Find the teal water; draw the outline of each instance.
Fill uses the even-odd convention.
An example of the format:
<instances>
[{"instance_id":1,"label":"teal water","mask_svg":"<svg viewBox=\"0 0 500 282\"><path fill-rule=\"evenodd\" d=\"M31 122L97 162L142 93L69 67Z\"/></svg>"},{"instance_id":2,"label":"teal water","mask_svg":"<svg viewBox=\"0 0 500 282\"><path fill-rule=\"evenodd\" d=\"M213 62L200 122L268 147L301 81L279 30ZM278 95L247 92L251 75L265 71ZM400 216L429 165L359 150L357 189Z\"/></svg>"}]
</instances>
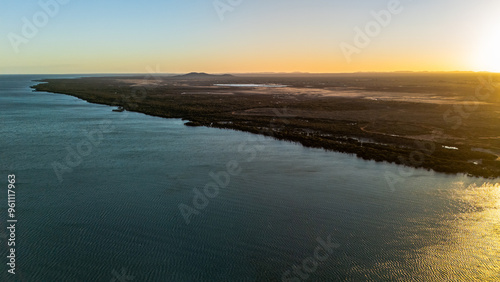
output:
<instances>
[{"instance_id":1,"label":"teal water","mask_svg":"<svg viewBox=\"0 0 500 282\"><path fill-rule=\"evenodd\" d=\"M0 225L5 230L7 207L7 174L15 174L17 182L16 276L7 273L7 250L6 233L1 233L2 281L283 281L283 277L312 281L432 281L477 279L495 281L500 273L500 189L497 181L438 174L424 170L404 169L413 173L391 189L384 176L388 172L399 174L400 166L364 161L348 155L306 148L296 144L229 130L184 126L181 120L156 118L137 113L115 113L108 106L92 104L67 95L32 92L29 86L35 84L32 80L49 77L44 76L0 76L0 184ZM180 203L193 207L194 188L200 190L213 179L209 174L225 171L228 164L238 164L239 174L231 175L226 187L221 187L216 196L201 203L206 206L190 217L188 225L179 208ZM303 265L319 245L318 238L326 241L329 236L335 246L323 261ZM293 274L293 265L299 266L302 274ZM55 171L54 165L73 169ZM94 132L94 145L86 132ZM80 160L70 153L79 152Z\"/></svg>"}]
</instances>

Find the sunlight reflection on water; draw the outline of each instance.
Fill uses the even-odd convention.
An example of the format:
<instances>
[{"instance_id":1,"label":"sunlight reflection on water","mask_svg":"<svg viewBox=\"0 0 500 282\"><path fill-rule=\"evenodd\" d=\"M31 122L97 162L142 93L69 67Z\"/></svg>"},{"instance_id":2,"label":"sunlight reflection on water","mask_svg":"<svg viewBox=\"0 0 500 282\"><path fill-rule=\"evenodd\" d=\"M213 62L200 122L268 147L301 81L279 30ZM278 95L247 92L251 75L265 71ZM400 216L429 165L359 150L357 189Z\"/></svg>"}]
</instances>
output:
<instances>
[{"instance_id":1,"label":"sunlight reflection on water","mask_svg":"<svg viewBox=\"0 0 500 282\"><path fill-rule=\"evenodd\" d=\"M431 245L421 250L422 264L431 267L421 269L434 279L444 281L469 281L478 279L484 281L500 281L500 184L486 183L479 187L474 184L467 187L459 187L451 190L451 198L462 208L449 219L443 222L442 230L446 232L438 244Z\"/></svg>"}]
</instances>

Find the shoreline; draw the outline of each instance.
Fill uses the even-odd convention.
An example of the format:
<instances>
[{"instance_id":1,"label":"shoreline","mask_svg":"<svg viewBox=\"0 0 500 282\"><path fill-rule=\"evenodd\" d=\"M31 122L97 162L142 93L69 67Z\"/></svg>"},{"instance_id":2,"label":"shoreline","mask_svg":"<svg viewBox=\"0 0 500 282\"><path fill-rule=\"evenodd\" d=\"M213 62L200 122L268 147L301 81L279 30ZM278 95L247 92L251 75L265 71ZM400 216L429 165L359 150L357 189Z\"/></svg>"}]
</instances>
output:
<instances>
[{"instance_id":1,"label":"shoreline","mask_svg":"<svg viewBox=\"0 0 500 282\"><path fill-rule=\"evenodd\" d=\"M363 159L397 164L415 168L422 168L448 174L462 174L489 179L500 177L500 162L496 161L497 156L481 151L471 151L472 145L454 145L458 150L450 150L448 144L433 142L434 150L424 150L415 145L415 140L405 137L363 131L367 125L349 120L335 120L297 116L292 108L295 104L286 100L260 95L237 96L238 99L222 95L179 95L186 87L179 90L175 88L163 88L161 100L153 95L147 95L141 100L118 101L122 98L116 89L127 92L135 87L125 84L120 84L109 89L101 89L94 86L111 82L113 78L83 79L50 79L34 82L39 83L30 87L39 92L48 92L73 96L91 103L122 107L126 110L164 118L179 118L186 121L185 126L201 126L242 131L272 137L278 140L298 143L305 147L318 148L341 153L351 154ZM351 107L359 107L358 103L367 103L356 99L332 98L335 103L344 102ZM317 103L313 98L299 98L299 103ZM409 160L416 155L421 158L418 162ZM249 110L268 109L255 114ZM160 91L156 88L148 90L154 94ZM228 100L229 107L223 103L223 99ZM312 108L322 106L314 104Z\"/></svg>"}]
</instances>

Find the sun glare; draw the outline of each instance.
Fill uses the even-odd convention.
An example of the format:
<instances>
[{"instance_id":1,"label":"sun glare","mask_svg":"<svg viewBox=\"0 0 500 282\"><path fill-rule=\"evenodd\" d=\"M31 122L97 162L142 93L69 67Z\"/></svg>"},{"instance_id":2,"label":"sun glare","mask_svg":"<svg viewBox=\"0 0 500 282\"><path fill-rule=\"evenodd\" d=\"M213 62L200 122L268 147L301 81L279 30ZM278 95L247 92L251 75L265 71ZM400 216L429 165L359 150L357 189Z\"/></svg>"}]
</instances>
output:
<instances>
[{"instance_id":1,"label":"sun glare","mask_svg":"<svg viewBox=\"0 0 500 282\"><path fill-rule=\"evenodd\" d=\"M475 70L480 71L485 71L496 72L500 73L500 27L490 30L490 32L483 34L482 39L477 43L476 57L474 60L474 66Z\"/></svg>"}]
</instances>

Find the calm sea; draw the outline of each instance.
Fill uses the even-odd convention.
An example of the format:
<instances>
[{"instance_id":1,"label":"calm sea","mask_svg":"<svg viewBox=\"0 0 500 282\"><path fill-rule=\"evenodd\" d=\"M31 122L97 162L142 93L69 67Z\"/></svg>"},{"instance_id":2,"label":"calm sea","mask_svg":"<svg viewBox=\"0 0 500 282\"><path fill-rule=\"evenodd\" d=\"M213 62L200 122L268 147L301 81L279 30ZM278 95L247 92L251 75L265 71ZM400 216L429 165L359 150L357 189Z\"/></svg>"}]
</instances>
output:
<instances>
[{"instance_id":1,"label":"calm sea","mask_svg":"<svg viewBox=\"0 0 500 282\"><path fill-rule=\"evenodd\" d=\"M91 104L67 95L32 92L29 86L35 84L34 79L63 76L33 75L19 76L0 76L0 231L2 263L0 281L288 281L433 281L500 280L500 187L497 181L439 174L422 170L409 169L387 164L361 160L349 155L305 148L296 144L229 130L184 126L182 120L151 117L139 113L113 112L109 106ZM8 274L7 177L10 173L16 175L16 275ZM389 174L404 177L393 187L389 186L385 177ZM180 210L180 206L188 216L189 225Z\"/></svg>"}]
</instances>

